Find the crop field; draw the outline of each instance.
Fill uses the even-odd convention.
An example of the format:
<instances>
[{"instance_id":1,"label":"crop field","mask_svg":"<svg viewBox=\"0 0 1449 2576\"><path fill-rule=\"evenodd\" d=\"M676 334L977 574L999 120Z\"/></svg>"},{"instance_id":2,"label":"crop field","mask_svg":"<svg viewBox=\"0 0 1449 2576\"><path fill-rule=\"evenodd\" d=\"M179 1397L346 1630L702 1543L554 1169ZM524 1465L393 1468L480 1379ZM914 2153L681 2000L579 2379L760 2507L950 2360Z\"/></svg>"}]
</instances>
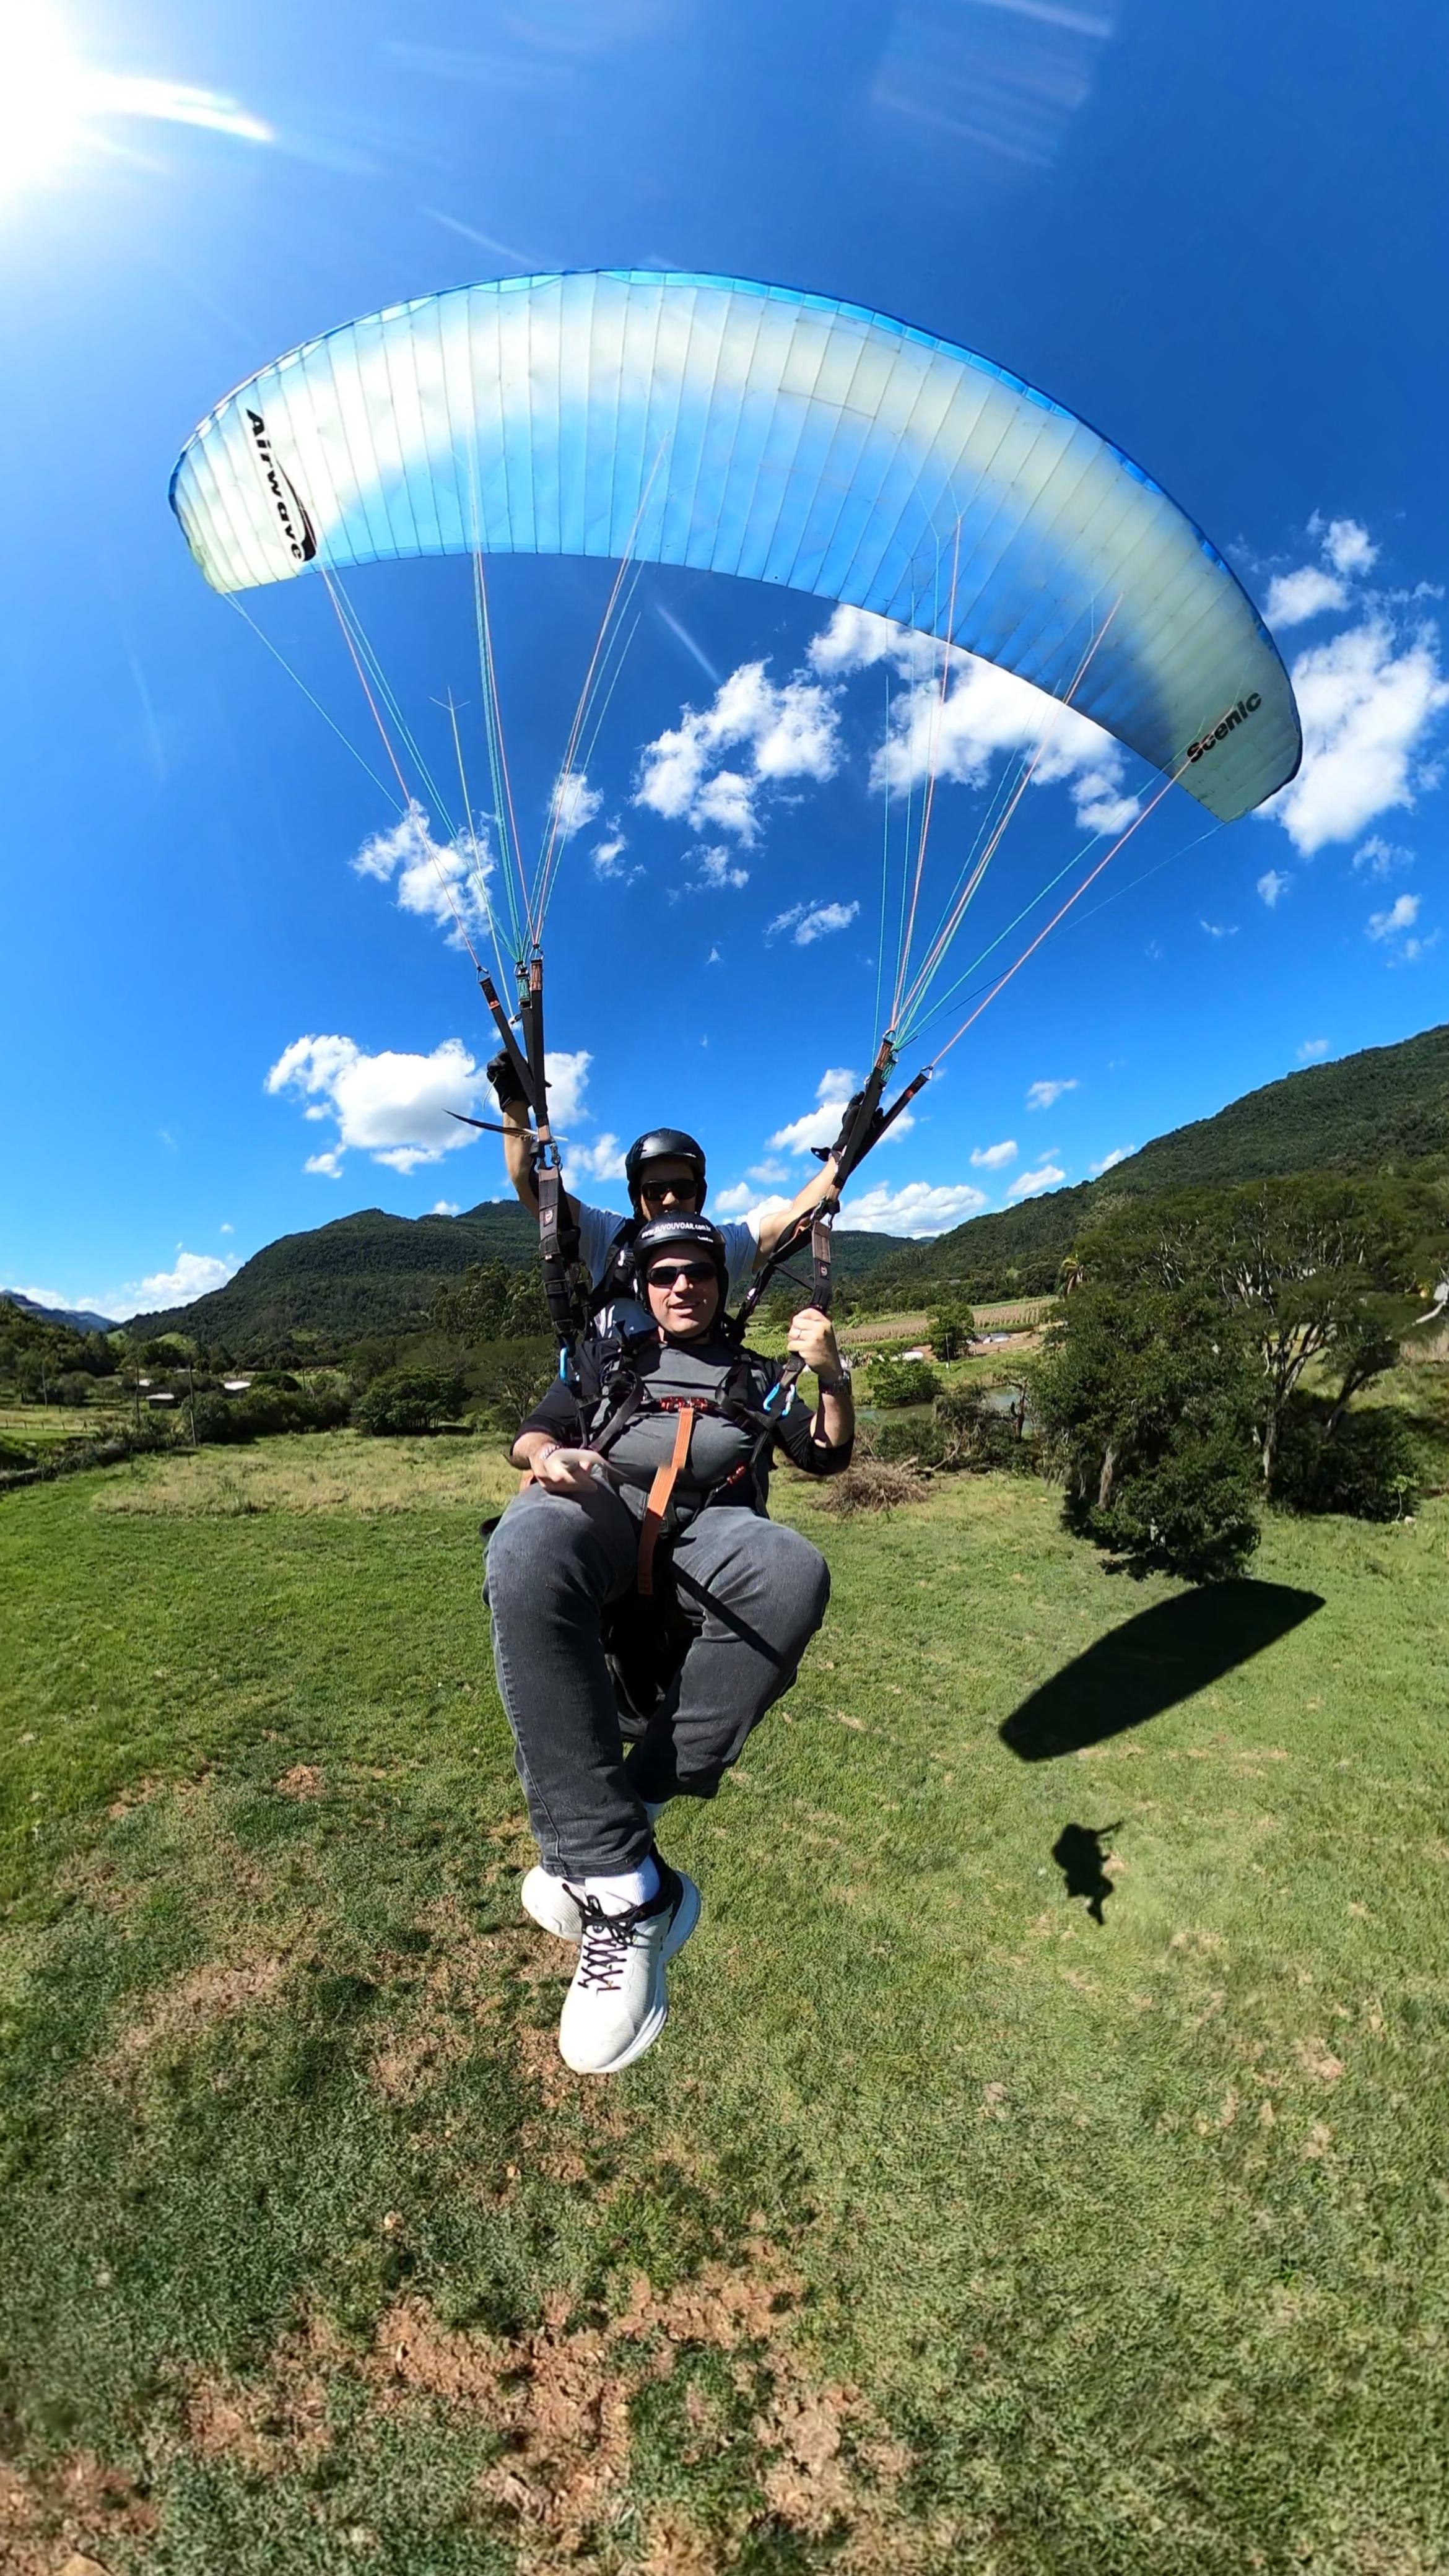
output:
<instances>
[{"instance_id":1,"label":"crop field","mask_svg":"<svg viewBox=\"0 0 1449 2576\"><path fill-rule=\"evenodd\" d=\"M472 1442L366 1442L346 1433L146 1459L13 1494L0 1503L0 2022L0 2567L18 2576L332 2576L828 2576L1117 2576L1428 2576L1449 2566L1449 1735L1449 1503L1389 1526L1269 1519L1250 1579L1200 1593L1119 1578L1060 1530L1055 1496L1030 1480L952 1477L894 1517L838 1519L787 1478L776 1505L827 1550L836 1585L826 1631L716 1802L668 1810L660 1842L702 1885L703 1923L671 1975L672 2021L656 2049L609 2084L569 2077L552 2043L570 1957L517 1912L529 1844L488 1660L476 1528L514 1481Z\"/></svg>"},{"instance_id":2,"label":"crop field","mask_svg":"<svg viewBox=\"0 0 1449 2576\"><path fill-rule=\"evenodd\" d=\"M0 1401L0 1446L11 1445L41 1455L70 1441L99 1438L134 1421L134 1409L128 1398L110 1393L106 1381L100 1381L103 1391L98 1400L81 1407Z\"/></svg>"}]
</instances>

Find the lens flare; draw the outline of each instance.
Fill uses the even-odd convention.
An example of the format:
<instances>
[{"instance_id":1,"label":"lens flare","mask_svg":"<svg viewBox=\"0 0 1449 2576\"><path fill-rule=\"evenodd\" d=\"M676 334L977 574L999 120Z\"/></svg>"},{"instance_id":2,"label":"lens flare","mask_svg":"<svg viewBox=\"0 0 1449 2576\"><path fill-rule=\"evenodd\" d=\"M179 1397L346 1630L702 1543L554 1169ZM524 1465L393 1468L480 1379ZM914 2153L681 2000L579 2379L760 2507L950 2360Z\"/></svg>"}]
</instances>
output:
<instances>
[{"instance_id":1,"label":"lens flare","mask_svg":"<svg viewBox=\"0 0 1449 2576\"><path fill-rule=\"evenodd\" d=\"M104 149L115 142L109 128L128 120L186 124L258 144L274 140L272 129L233 100L197 87L160 78L116 73L87 64L73 51L60 16L30 0L0 0L0 199L13 197L32 184L52 177L86 149Z\"/></svg>"}]
</instances>

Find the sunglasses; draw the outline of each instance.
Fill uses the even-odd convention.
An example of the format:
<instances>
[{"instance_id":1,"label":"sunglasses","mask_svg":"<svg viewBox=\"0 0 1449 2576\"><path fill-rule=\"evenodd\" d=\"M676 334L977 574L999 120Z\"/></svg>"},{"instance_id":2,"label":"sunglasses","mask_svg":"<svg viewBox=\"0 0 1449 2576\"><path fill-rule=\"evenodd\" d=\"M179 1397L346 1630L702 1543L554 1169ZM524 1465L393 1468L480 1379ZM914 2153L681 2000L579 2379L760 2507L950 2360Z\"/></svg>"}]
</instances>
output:
<instances>
[{"instance_id":1,"label":"sunglasses","mask_svg":"<svg viewBox=\"0 0 1449 2576\"><path fill-rule=\"evenodd\" d=\"M716 1273L712 1264L699 1260L666 1263L651 1267L647 1274L648 1285L652 1288L670 1288L681 1282L696 1284L716 1279Z\"/></svg>"},{"instance_id":2,"label":"sunglasses","mask_svg":"<svg viewBox=\"0 0 1449 2576\"><path fill-rule=\"evenodd\" d=\"M654 1200L671 1196L677 1201L698 1198L698 1183L691 1177L687 1177L651 1182L642 1180L639 1184L639 1194L641 1198Z\"/></svg>"}]
</instances>

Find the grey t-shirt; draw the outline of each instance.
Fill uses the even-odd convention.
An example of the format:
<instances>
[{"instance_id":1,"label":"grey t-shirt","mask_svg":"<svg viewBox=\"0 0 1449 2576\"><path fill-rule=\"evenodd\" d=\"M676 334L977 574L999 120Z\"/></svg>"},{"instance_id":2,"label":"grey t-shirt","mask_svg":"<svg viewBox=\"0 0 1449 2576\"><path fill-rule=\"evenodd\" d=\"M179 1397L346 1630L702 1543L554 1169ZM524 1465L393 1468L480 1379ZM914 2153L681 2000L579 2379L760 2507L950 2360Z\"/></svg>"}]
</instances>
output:
<instances>
[{"instance_id":1,"label":"grey t-shirt","mask_svg":"<svg viewBox=\"0 0 1449 2576\"><path fill-rule=\"evenodd\" d=\"M693 1423L687 1461L675 1489L677 1502L685 1511L747 1460L756 1440L749 1428L701 1412ZM680 1407L691 1399L716 1401L739 1355L714 1343L705 1345L705 1355L691 1347L665 1344L648 1375L650 1397ZM669 1463L676 1439L678 1411L652 1413L630 1423L609 1449L609 1461L625 1484L624 1500L641 1513L647 1490L657 1469Z\"/></svg>"},{"instance_id":2,"label":"grey t-shirt","mask_svg":"<svg viewBox=\"0 0 1449 2576\"><path fill-rule=\"evenodd\" d=\"M615 1237L629 1219L616 1212L590 1207L576 1201L580 1238L580 1257L595 1287L603 1279ZM725 1222L718 1226L724 1241L727 1266L726 1307L733 1307L754 1271L759 1236L749 1219ZM630 1333L649 1329L654 1319L642 1301L629 1297L613 1300L597 1315L596 1328L602 1334L618 1331Z\"/></svg>"}]
</instances>

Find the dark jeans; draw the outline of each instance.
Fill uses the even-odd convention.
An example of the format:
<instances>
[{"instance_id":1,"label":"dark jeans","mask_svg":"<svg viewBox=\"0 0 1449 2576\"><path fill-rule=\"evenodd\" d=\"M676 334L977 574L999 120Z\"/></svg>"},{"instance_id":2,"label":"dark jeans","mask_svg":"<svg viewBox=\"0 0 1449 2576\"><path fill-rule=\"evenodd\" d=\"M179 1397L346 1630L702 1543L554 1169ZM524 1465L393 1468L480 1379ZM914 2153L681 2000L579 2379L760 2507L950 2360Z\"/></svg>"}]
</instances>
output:
<instances>
[{"instance_id":1,"label":"dark jeans","mask_svg":"<svg viewBox=\"0 0 1449 2576\"><path fill-rule=\"evenodd\" d=\"M493 1617L495 1668L543 1866L569 1879L622 1873L641 1864L653 1839L642 1805L680 1794L710 1798L767 1707L791 1687L804 1649L823 1619L829 1593L829 1573L820 1553L795 1531L738 1506L708 1507L673 1545L682 1598L705 1618L674 1691L625 1764L617 1710L601 1640L601 1612L635 1583L639 1524L612 1490L603 1485L585 1502L526 1487L509 1505L488 1547L486 1595Z\"/></svg>"}]
</instances>

